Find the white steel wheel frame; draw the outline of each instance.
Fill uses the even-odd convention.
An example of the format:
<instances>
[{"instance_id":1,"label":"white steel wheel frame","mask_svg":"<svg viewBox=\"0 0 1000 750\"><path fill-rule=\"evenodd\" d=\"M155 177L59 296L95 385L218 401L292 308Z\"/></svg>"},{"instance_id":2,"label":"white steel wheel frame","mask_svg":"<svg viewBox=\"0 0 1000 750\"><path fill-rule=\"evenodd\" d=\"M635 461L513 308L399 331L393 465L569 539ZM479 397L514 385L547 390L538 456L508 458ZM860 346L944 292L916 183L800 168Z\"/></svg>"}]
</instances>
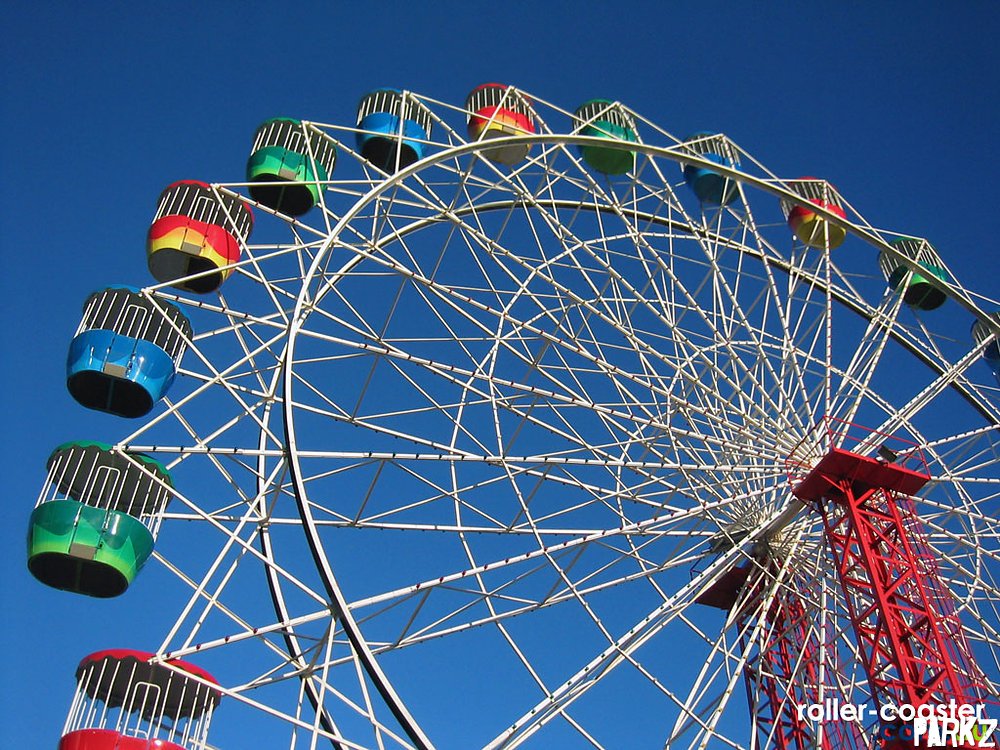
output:
<instances>
[{"instance_id":1,"label":"white steel wheel frame","mask_svg":"<svg viewBox=\"0 0 1000 750\"><path fill-rule=\"evenodd\" d=\"M167 521L196 520L225 542L198 567L164 543L158 557L192 593L159 652L174 657L233 652L252 675L222 680L228 695L289 722L292 747L553 746L751 747L767 742L746 703L742 673L769 632L767 618L738 619L694 600L736 564L755 566L762 613L776 597L795 596L812 612L812 636L822 641L820 690L859 703L868 695L816 516L790 498L784 464L792 448L827 414L913 439L929 453L933 480L916 504L982 670L998 687L997 398L966 330L941 329L931 313L913 314L879 277L872 247L893 253L885 238L852 211L844 224L849 242L834 252L801 247L782 223L775 198L800 199L743 153L744 172L705 163L739 181L738 199L728 208L698 207L677 178L678 162L699 163L670 136L636 115L644 137L631 175L608 180L588 170L573 146L608 142L550 132L535 101L542 134L507 139L532 143L530 161L510 169L492 165L451 129L427 159L391 177L366 167L364 180L329 184L318 217L291 221L294 241L255 247L215 303L154 289L162 297L225 321L210 331L198 327L186 375L201 383L119 445L209 465L237 499L212 505L181 480ZM245 567L266 571L275 611L267 616L239 594ZM981 320L984 301L951 282L931 281ZM264 296L231 306L225 296L243 275L256 281ZM198 426L207 413L198 397L211 389L232 405ZM298 683L294 707L278 705L277 690ZM168 416L188 441L158 438ZM213 337L238 342L223 366ZM350 129L318 125L340 139L343 161ZM332 204L347 194L351 207L338 214Z\"/></svg>"}]
</instances>

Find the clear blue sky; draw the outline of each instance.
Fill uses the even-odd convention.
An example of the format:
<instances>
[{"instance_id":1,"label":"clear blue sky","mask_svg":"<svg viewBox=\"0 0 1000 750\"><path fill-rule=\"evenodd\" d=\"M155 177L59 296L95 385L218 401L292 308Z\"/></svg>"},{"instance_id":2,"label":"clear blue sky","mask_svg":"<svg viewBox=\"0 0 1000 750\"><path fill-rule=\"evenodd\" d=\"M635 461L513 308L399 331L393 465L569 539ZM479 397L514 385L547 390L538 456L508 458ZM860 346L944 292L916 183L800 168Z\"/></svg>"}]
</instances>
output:
<instances>
[{"instance_id":1,"label":"clear blue sky","mask_svg":"<svg viewBox=\"0 0 1000 750\"><path fill-rule=\"evenodd\" d=\"M30 578L24 566L24 533L51 448L69 439L100 438L118 429L114 421L77 407L64 387L64 356L88 292L106 283L146 283L143 238L160 189L176 179L240 180L253 130L261 120L279 114L329 122L351 122L358 98L371 88L393 85L459 104L474 84L503 81L570 107L595 96L621 100L675 134L711 128L725 132L777 174L826 176L875 225L930 238L961 280L995 297L998 268L995 179L1000 169L1000 72L994 43L1000 32L1000 10L995 2L701 3L618 2L404 3L85 3L12 1L4 8L0 68L0 123L6 166L0 185L0 239L5 269L0 278L4 308L2 411L9 427L2 464L8 516L2 527L4 614L0 628L7 651L0 679L5 719L0 724L0 746L54 749L71 695L73 669L81 656L103 647L154 648L166 614L133 611L128 598L96 603L45 589ZM226 750L266 748L229 739Z\"/></svg>"}]
</instances>

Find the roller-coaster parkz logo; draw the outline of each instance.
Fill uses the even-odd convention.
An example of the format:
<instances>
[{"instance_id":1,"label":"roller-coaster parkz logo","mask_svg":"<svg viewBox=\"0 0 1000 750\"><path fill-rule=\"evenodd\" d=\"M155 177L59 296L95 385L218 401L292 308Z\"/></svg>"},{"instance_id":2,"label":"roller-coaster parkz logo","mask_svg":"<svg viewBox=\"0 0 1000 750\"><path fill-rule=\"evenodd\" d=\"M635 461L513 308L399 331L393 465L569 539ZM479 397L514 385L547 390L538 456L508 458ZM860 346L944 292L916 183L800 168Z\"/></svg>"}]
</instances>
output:
<instances>
[{"instance_id":1,"label":"roller-coaster parkz logo","mask_svg":"<svg viewBox=\"0 0 1000 750\"><path fill-rule=\"evenodd\" d=\"M997 747L994 738L998 720L986 718L983 704L957 704L952 700L950 704L933 705L927 704L915 707L908 704L896 706L889 705L879 708L879 714L883 719L878 748L894 748L910 745L922 748L990 748Z\"/></svg>"},{"instance_id":2,"label":"roller-coaster parkz logo","mask_svg":"<svg viewBox=\"0 0 1000 750\"><path fill-rule=\"evenodd\" d=\"M958 704L953 700L947 704L933 705L888 704L877 707L864 703L858 704L828 699L822 703L798 706L798 718L821 723L840 721L855 722L878 719L879 725L872 746L873 750L901 750L906 747L927 748L995 748L998 721L986 717L984 704Z\"/></svg>"}]
</instances>

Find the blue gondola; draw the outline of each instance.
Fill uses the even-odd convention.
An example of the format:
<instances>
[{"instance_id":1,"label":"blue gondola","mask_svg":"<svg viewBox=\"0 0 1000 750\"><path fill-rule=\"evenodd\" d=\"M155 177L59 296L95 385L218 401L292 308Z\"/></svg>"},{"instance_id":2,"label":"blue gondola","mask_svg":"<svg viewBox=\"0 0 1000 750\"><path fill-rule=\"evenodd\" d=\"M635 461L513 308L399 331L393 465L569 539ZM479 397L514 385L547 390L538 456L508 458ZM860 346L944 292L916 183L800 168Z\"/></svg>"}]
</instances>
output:
<instances>
[{"instance_id":1,"label":"blue gondola","mask_svg":"<svg viewBox=\"0 0 1000 750\"><path fill-rule=\"evenodd\" d=\"M989 339L993 334L992 329L988 321L977 320L972 327L972 335L976 344L980 345ZM996 364L1000 364L1000 340L994 338L990 344L986 346L983 353L983 357L990 362ZM1000 327L1000 313L994 313L990 316L993 326Z\"/></svg>"},{"instance_id":2,"label":"blue gondola","mask_svg":"<svg viewBox=\"0 0 1000 750\"><path fill-rule=\"evenodd\" d=\"M363 157L384 172L392 173L409 166L425 156L426 142L430 138L432 122L429 112L411 95L396 89L386 88L371 91L359 102L357 118L357 146Z\"/></svg>"},{"instance_id":3,"label":"blue gondola","mask_svg":"<svg viewBox=\"0 0 1000 750\"><path fill-rule=\"evenodd\" d=\"M186 317L172 304L146 296L128 286L114 286L93 292L86 302L82 321L70 345L67 361L67 387L74 399L85 407L125 417L139 417L147 414L166 393L173 381L192 329Z\"/></svg>"},{"instance_id":4,"label":"blue gondola","mask_svg":"<svg viewBox=\"0 0 1000 750\"><path fill-rule=\"evenodd\" d=\"M682 171L686 183L702 203L720 206L729 204L737 195L737 182L713 169L689 164L682 164ZM735 150L726 136L706 131L702 131L693 134L684 140L686 150L703 159L728 168L733 168L739 165Z\"/></svg>"}]
</instances>

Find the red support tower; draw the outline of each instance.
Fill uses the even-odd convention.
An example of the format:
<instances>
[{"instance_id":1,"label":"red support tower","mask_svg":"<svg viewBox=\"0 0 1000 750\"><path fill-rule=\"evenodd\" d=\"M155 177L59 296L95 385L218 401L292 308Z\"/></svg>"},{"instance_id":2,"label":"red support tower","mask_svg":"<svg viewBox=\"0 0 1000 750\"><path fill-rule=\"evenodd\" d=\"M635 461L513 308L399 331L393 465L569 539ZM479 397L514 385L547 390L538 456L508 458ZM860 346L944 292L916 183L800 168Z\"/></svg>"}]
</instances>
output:
<instances>
[{"instance_id":1,"label":"red support tower","mask_svg":"<svg viewBox=\"0 0 1000 750\"><path fill-rule=\"evenodd\" d=\"M816 657L819 649L818 639L810 624L806 611L798 595L791 592L780 592L772 601L764 619L764 630L756 656L750 660L744 673L749 702L763 747L772 747L784 750L834 750L829 737L823 736L822 746L816 744L810 723L799 715L798 706L817 703L819 698L819 683ZM746 654L748 647L747 618L744 614L739 624L744 634L743 650Z\"/></svg>"},{"instance_id":2,"label":"red support tower","mask_svg":"<svg viewBox=\"0 0 1000 750\"><path fill-rule=\"evenodd\" d=\"M882 436L865 435L853 452L840 447L845 430L835 432L827 422L827 450L812 468L800 449L788 459L794 495L818 509L873 696L879 705L943 706L983 704L986 696L984 680L974 666L948 591L940 578L910 497L930 479L922 453L913 445L901 446ZM927 747L910 739L886 742L884 748ZM967 741L950 744L958 749L977 746Z\"/></svg>"},{"instance_id":3,"label":"red support tower","mask_svg":"<svg viewBox=\"0 0 1000 750\"><path fill-rule=\"evenodd\" d=\"M803 603L802 593L791 586L781 587L762 613L762 597L775 572L771 570L768 575L754 575L748 584L752 569L761 574L768 562L762 559L758 567L748 564L732 568L697 599L698 603L729 610L735 605L745 587L750 586L737 617L738 630L743 634L741 647L748 660L743 674L759 742L757 747L778 750L863 750L864 744L856 726L834 721L822 721L823 733L820 739L813 723L799 712L800 707L819 703L821 679L819 664L825 634L817 630L811 613ZM754 619L763 617L759 638L752 639ZM828 684L823 692L830 698L837 691Z\"/></svg>"}]
</instances>

